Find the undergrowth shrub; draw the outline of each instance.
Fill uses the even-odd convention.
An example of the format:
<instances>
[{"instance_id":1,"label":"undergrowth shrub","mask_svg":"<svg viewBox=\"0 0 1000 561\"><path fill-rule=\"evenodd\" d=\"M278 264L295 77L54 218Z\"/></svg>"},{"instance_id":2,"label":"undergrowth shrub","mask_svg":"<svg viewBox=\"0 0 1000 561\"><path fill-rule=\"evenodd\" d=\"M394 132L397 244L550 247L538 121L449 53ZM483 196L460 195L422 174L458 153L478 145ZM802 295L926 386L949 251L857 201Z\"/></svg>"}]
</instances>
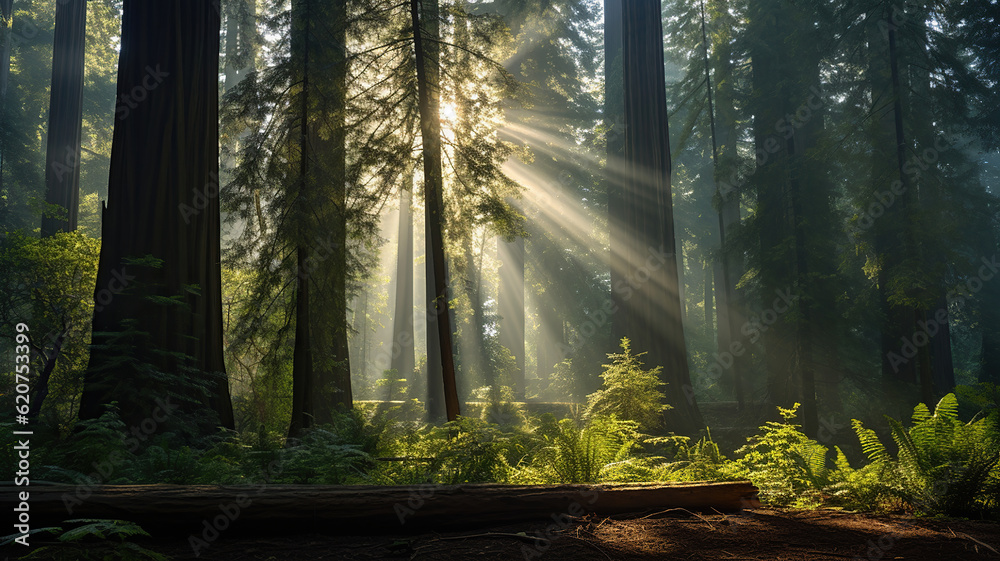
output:
<instances>
[{"instance_id":1,"label":"undergrowth shrub","mask_svg":"<svg viewBox=\"0 0 1000 561\"><path fill-rule=\"evenodd\" d=\"M570 419L555 421L553 417L546 419L536 431L543 444L535 456L531 472L544 482L584 483L601 481L613 476L615 465L630 459L631 452L639 447L640 434L635 421L621 420L613 416L592 416L582 427ZM619 464L620 476L624 476L626 466Z\"/></svg>"},{"instance_id":2,"label":"undergrowth shrub","mask_svg":"<svg viewBox=\"0 0 1000 561\"><path fill-rule=\"evenodd\" d=\"M965 424L958 417L958 402L954 394L948 394L940 400L932 413L924 403L914 407L910 428L906 429L898 420L888 417L892 438L899 451L894 458L873 430L867 429L857 419L852 423L870 464L849 480L860 504L871 508L875 501L895 498L920 513L956 516L997 516L1000 512L1000 439L986 418L979 417Z\"/></svg>"},{"instance_id":3,"label":"undergrowth shrub","mask_svg":"<svg viewBox=\"0 0 1000 561\"><path fill-rule=\"evenodd\" d=\"M661 365L645 371L640 359L645 353L632 354L629 338L621 339L622 353L609 353L608 357L613 362L603 365L605 370L601 375L603 382L602 388L589 396L586 416L590 417L615 415L620 419L634 421L639 429L645 432L650 432L661 427L663 423L662 413L671 407L662 403L665 395L659 388L665 384L659 379Z\"/></svg>"},{"instance_id":4,"label":"undergrowth shrub","mask_svg":"<svg viewBox=\"0 0 1000 561\"><path fill-rule=\"evenodd\" d=\"M102 561L112 559L126 561L169 561L168 557L129 541L136 537L147 537L151 535L138 525L129 521L108 519L69 519L63 524L80 524L75 527L64 531L62 527L39 528L29 531L34 545L43 534L58 534L58 541L54 543L46 542L20 558L56 561ZM0 546L11 544L17 534L1 538Z\"/></svg>"},{"instance_id":5,"label":"undergrowth shrub","mask_svg":"<svg viewBox=\"0 0 1000 561\"><path fill-rule=\"evenodd\" d=\"M798 425L792 423L800 404L796 403L792 408L777 408L784 421L770 421L760 427L760 434L750 437L748 443L734 452L742 456L721 468L722 473L732 477L748 479L758 487L761 500L769 504L806 507L819 505L823 497L822 490L838 480L842 476L836 473L839 468L831 469L827 461L828 449L803 433ZM846 459L837 447L835 466L846 465Z\"/></svg>"}]
</instances>

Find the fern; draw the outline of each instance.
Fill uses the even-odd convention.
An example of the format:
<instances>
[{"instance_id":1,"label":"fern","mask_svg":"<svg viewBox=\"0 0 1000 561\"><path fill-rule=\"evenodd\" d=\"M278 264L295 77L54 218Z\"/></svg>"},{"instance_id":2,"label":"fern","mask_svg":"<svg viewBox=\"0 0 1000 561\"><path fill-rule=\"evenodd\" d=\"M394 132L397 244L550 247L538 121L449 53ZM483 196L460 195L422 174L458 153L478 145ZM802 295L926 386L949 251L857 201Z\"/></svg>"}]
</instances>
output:
<instances>
[{"instance_id":1,"label":"fern","mask_svg":"<svg viewBox=\"0 0 1000 561\"><path fill-rule=\"evenodd\" d=\"M768 422L759 428L761 433L749 438L747 444L735 451L743 456L725 467L724 471L728 476L749 479L759 488L761 499L772 504L783 505L812 506L818 504L824 492L837 478L827 464L828 448L809 438L800 430L800 426L792 423L800 404L796 404L791 408L777 408L784 422Z\"/></svg>"},{"instance_id":2,"label":"fern","mask_svg":"<svg viewBox=\"0 0 1000 561\"><path fill-rule=\"evenodd\" d=\"M925 405L919 404L914 409L911 428L907 429L896 419L886 417L893 440L898 448L897 458L893 459L873 431L854 419L853 426L864 451L873 462L851 480L857 503L871 506L875 503L897 500L920 512L965 516L990 512L997 513L1000 472L1000 441L985 419L979 418L964 424L958 417L958 402L954 394L948 394L939 401L932 413Z\"/></svg>"},{"instance_id":3,"label":"fern","mask_svg":"<svg viewBox=\"0 0 1000 561\"><path fill-rule=\"evenodd\" d=\"M126 540L138 537L147 537L151 535L138 525L129 521L110 519L69 519L64 524L82 524L65 531L60 527L54 527L35 529L32 533L51 533L60 534L58 538L59 543L39 547L21 559L41 559L63 561L95 561L109 559L117 559L127 561L170 561L168 557Z\"/></svg>"}]
</instances>

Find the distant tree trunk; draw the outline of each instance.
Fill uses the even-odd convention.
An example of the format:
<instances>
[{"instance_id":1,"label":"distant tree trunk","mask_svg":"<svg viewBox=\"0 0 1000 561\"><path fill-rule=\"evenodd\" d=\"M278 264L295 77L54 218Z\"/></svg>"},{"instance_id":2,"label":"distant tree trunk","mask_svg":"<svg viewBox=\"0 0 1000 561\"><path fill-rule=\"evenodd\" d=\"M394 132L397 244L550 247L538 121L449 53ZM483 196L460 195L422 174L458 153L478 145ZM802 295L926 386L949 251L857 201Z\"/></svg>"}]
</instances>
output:
<instances>
[{"instance_id":1,"label":"distant tree trunk","mask_svg":"<svg viewBox=\"0 0 1000 561\"><path fill-rule=\"evenodd\" d=\"M710 336L713 332L714 328L713 315L714 307L713 296L714 292L713 281L713 266L707 258L703 263L703 277L704 281L703 288L703 296L705 333Z\"/></svg>"},{"instance_id":2,"label":"distant tree trunk","mask_svg":"<svg viewBox=\"0 0 1000 561\"><path fill-rule=\"evenodd\" d=\"M982 297L982 304L980 308L981 351L980 358L981 369L978 378L978 382L989 382L1000 385L1000 283L1000 279L994 279L993 282L985 284Z\"/></svg>"},{"instance_id":3,"label":"distant tree trunk","mask_svg":"<svg viewBox=\"0 0 1000 561\"><path fill-rule=\"evenodd\" d=\"M12 22L12 0L0 0L0 16L2 16L2 37L0 37L0 123L6 123L5 115L7 106L6 102L10 70ZM4 194L4 171L5 147L1 138L0 140L0 195Z\"/></svg>"},{"instance_id":4,"label":"distant tree trunk","mask_svg":"<svg viewBox=\"0 0 1000 561\"><path fill-rule=\"evenodd\" d=\"M43 215L41 229L42 237L49 236L61 231L72 231L76 229L78 213L84 71L84 52L87 0L66 0L57 2L56 7L51 86L45 172L46 186L46 203L60 207L66 212L65 218Z\"/></svg>"},{"instance_id":5,"label":"distant tree trunk","mask_svg":"<svg viewBox=\"0 0 1000 561\"><path fill-rule=\"evenodd\" d=\"M499 237L497 241L497 252L501 265L499 272L498 312L501 317L499 334L501 344L511 352L515 359L516 366L512 382L515 400L523 400L525 396L525 340L524 255L524 239L520 237L508 243Z\"/></svg>"},{"instance_id":6,"label":"distant tree trunk","mask_svg":"<svg viewBox=\"0 0 1000 561\"><path fill-rule=\"evenodd\" d=\"M937 396L942 396L953 391L956 384L951 342L951 335L945 295L942 291L936 303L935 310L943 310L945 321L938 324L938 331L931 336L931 345L933 380L933 388ZM924 319L929 324L937 323L937 311L927 312Z\"/></svg>"},{"instance_id":7,"label":"distant tree trunk","mask_svg":"<svg viewBox=\"0 0 1000 561\"><path fill-rule=\"evenodd\" d=\"M663 58L663 43L660 2L624 2L622 14L624 89L626 190L624 199L628 229L628 274L637 281L623 311L627 333L637 351L648 352L644 361L649 367L662 366L668 403L674 407L666 413L668 430L681 434L693 434L702 427L702 419L693 395L685 344L675 241L670 182L671 171ZM645 282L638 282L646 272L649 279Z\"/></svg>"},{"instance_id":8,"label":"distant tree trunk","mask_svg":"<svg viewBox=\"0 0 1000 561\"><path fill-rule=\"evenodd\" d=\"M739 182L736 174L739 158L737 151L736 111L733 102L734 96L731 41L724 40L709 54L704 8L702 12L702 31L712 134L713 150L713 166L718 214L721 256L715 273L718 330L718 352L720 356L730 358L729 375L723 375L722 380L730 380L739 409L744 407L744 374L747 370L747 354L741 332L746 316L739 303L736 286L743 274L743 257L730 247L733 231L740 226L740 193L737 189ZM715 10L719 13L728 13L728 4L720 1ZM714 85L708 70L710 65L714 67L716 79ZM717 87L718 95L711 99ZM716 127L716 113L718 117L718 127ZM734 349L733 343L741 345Z\"/></svg>"},{"instance_id":9,"label":"distant tree trunk","mask_svg":"<svg viewBox=\"0 0 1000 561\"><path fill-rule=\"evenodd\" d=\"M627 286L627 254L626 223L624 200L624 154L625 138L624 97L622 45L622 0L604 0L605 28L604 42L605 54L605 91L604 124L606 128L606 157L605 182L608 199L608 227L610 235L610 268L612 309L620 312L625 306L624 294ZM622 337L626 336L626 323L620 315L612 321L613 350L617 348Z\"/></svg>"},{"instance_id":10,"label":"distant tree trunk","mask_svg":"<svg viewBox=\"0 0 1000 561\"><path fill-rule=\"evenodd\" d=\"M484 332L485 315L482 300L481 281L475 256L473 252L474 238L471 232L459 243L463 248L464 257L461 269L456 276L464 280L464 291L469 303L471 315L471 326L461 339L459 343L459 353L461 360L460 381L465 384L477 384L492 385L497 381L493 372L487 371L486 362ZM479 381L475 383L473 373L479 377Z\"/></svg>"},{"instance_id":11,"label":"distant tree trunk","mask_svg":"<svg viewBox=\"0 0 1000 561\"><path fill-rule=\"evenodd\" d=\"M439 112L440 95L439 86L439 10L437 0L410 0L413 26L421 127L425 200L430 251L429 255L433 261L433 273L436 323L439 337L446 414L449 421L456 420L460 412L456 383L452 339L452 323L449 310L443 231L443 181L441 155L441 136Z\"/></svg>"},{"instance_id":12,"label":"distant tree trunk","mask_svg":"<svg viewBox=\"0 0 1000 561\"><path fill-rule=\"evenodd\" d=\"M889 88L888 93L892 106L892 131L897 176L902 185L903 192L895 205L898 209L897 222L892 224L894 239L887 240L886 245L897 246L902 239L902 248L895 264L886 256L888 275L899 274L888 265L899 267L900 263L908 260L916 249L912 230L915 190L909 175L904 170L907 146L904 131L903 111L904 93L901 83L897 42L897 30L892 21L892 10L886 6L884 16L888 31L887 44L887 53L889 68ZM920 362L929 360L929 352L918 352L917 357L909 357L901 366L898 361L903 352L900 345L901 338L909 338L916 332L917 320L923 318L923 310L905 309L887 303L888 319L900 322L889 328L895 331L889 347L890 387L900 382L919 383L923 401L932 401L930 394L932 386L929 379L930 368L920 369ZM888 285L892 280L891 276L885 280Z\"/></svg>"},{"instance_id":13,"label":"distant tree trunk","mask_svg":"<svg viewBox=\"0 0 1000 561\"><path fill-rule=\"evenodd\" d=\"M152 344L161 351L187 354L201 371L226 374L223 357L220 254L220 215L218 197L218 65L220 24L218 2L176 3L124 0L117 96L133 102L116 112L108 199L103 214L103 239L95 292L96 306L93 323L95 343L103 341L98 334L122 331L126 320L133 320L138 330L149 334ZM154 402L124 402L114 390L119 378L130 373L110 367L121 358L115 351L96 344L92 347L81 400L80 418L96 418L103 413L102 405L117 399L125 424L143 423L155 406ZM227 381L218 382L206 405L218 415L220 425L233 429L234 422ZM163 261L162 268L132 267L125 259L150 255ZM148 300L148 295L182 299L183 305L166 306ZM162 390L162 398L186 388L159 388L149 385L150 395ZM157 365L165 372L173 371L173 360ZM106 298L124 283L129 287ZM143 100L133 93L143 91ZM186 289L196 285L196 293Z\"/></svg>"},{"instance_id":14,"label":"distant tree trunk","mask_svg":"<svg viewBox=\"0 0 1000 561\"><path fill-rule=\"evenodd\" d=\"M247 74L255 68L255 50L253 44L253 37L255 33L256 17L256 0L235 0L227 3L230 9L226 19L225 82L225 90L228 91L240 83Z\"/></svg>"},{"instance_id":15,"label":"distant tree trunk","mask_svg":"<svg viewBox=\"0 0 1000 561\"><path fill-rule=\"evenodd\" d=\"M981 350L980 361L981 369L978 378L978 382L987 382L1000 385L1000 329L997 325L997 319L994 317L990 326L983 328L981 335ZM993 311L991 315L996 316L999 312Z\"/></svg>"},{"instance_id":16,"label":"distant tree trunk","mask_svg":"<svg viewBox=\"0 0 1000 561\"><path fill-rule=\"evenodd\" d=\"M569 357L565 356L564 349L563 323L558 313L556 304L548 294L541 294L536 299L538 311L538 329L536 358L537 378L543 380L550 379L557 363L562 360Z\"/></svg>"},{"instance_id":17,"label":"distant tree trunk","mask_svg":"<svg viewBox=\"0 0 1000 561\"><path fill-rule=\"evenodd\" d=\"M3 20L0 25L3 25L3 35L0 39L0 106L2 106L6 99L9 78L11 49L11 37L12 29L11 25L12 15L12 4L13 0L0 0L0 14Z\"/></svg>"},{"instance_id":18,"label":"distant tree trunk","mask_svg":"<svg viewBox=\"0 0 1000 561\"><path fill-rule=\"evenodd\" d=\"M771 404L784 407L800 402L803 432L814 437L818 430L818 408L815 353L823 328L836 322L836 302L824 300L832 289L822 284L833 274L830 263L835 252L832 242L837 227L831 220L832 187L826 179L822 159L816 155L823 132L823 100L815 85L819 84L821 51L807 34L818 16L810 6L769 1L752 4L750 33L763 38L752 46L754 138L759 165L753 179L757 189L756 221L760 242L761 323L751 328L750 344L760 337L764 341L768 396ZM786 51L792 39L805 45L794 53ZM788 122L790 113L800 116L794 125ZM827 302L821 308L815 302Z\"/></svg>"},{"instance_id":19,"label":"distant tree trunk","mask_svg":"<svg viewBox=\"0 0 1000 561\"><path fill-rule=\"evenodd\" d=\"M411 209L412 190L400 188L400 208L399 212L395 294L395 305L393 319L393 336L390 350L392 359L391 368L396 370L399 376L411 380L415 365L414 339L413 260L413 223Z\"/></svg>"}]
</instances>

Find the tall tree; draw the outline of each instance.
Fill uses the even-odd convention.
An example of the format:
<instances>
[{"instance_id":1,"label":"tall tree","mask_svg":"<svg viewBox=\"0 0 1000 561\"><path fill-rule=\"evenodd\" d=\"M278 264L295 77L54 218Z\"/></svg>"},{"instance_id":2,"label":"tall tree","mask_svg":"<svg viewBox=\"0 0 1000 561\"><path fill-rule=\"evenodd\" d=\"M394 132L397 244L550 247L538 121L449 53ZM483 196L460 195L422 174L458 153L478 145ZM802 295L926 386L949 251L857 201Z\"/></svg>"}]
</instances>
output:
<instances>
[{"instance_id":1,"label":"tall tree","mask_svg":"<svg viewBox=\"0 0 1000 561\"><path fill-rule=\"evenodd\" d=\"M739 408L743 408L745 399L744 378L746 367L743 353L733 343L743 344L738 339L746 317L738 303L736 286L743 274L744 264L732 241L733 234L740 225L740 191L733 185L740 183L736 179L738 157L735 145L737 138L733 80L733 51L731 39L725 32L711 50L707 28L705 4L703 0L700 5L702 49L710 125L715 199L718 215L719 243L720 258L716 262L714 273L717 316L717 344L719 356L729 357L733 392ZM716 0L712 5L712 13L723 19L730 18L727 0ZM708 306L708 284L706 280L706 314ZM721 27L727 27L731 22L723 21ZM711 79L714 68L716 80Z\"/></svg>"},{"instance_id":2,"label":"tall tree","mask_svg":"<svg viewBox=\"0 0 1000 561\"><path fill-rule=\"evenodd\" d=\"M57 3L56 10L46 158L46 203L56 205L65 216L43 214L41 232L43 236L50 236L59 231L71 231L76 229L78 213L82 122L83 115L84 53L87 0L69 0Z\"/></svg>"},{"instance_id":3,"label":"tall tree","mask_svg":"<svg viewBox=\"0 0 1000 561\"><path fill-rule=\"evenodd\" d=\"M2 31L0 38L0 122L6 123L7 93L10 73L11 51L12 41L11 41L13 17L13 0L0 0L0 12ZM4 193L3 176L4 168L3 163L7 144L4 135L0 135L0 193Z\"/></svg>"},{"instance_id":4,"label":"tall tree","mask_svg":"<svg viewBox=\"0 0 1000 561\"><path fill-rule=\"evenodd\" d=\"M803 430L812 436L818 429L818 404L816 392L817 352L838 318L834 288L828 284L833 277L837 221L831 205L832 194L822 155L824 135L824 98L819 89L823 48L812 37L813 29L824 27L823 11L804 5L788 6L779 2L754 3L750 11L749 42L753 68L753 120L757 165L753 180L757 194L755 225L760 245L757 265L760 271L759 295L770 325L763 332L768 396L772 404L788 406L795 402L802 403ZM788 44L799 46L792 53L788 49Z\"/></svg>"},{"instance_id":5,"label":"tall tree","mask_svg":"<svg viewBox=\"0 0 1000 561\"><path fill-rule=\"evenodd\" d=\"M347 341L346 290L346 253L347 249L346 174L346 3L299 0L292 7L292 63L298 70L298 128L296 161L298 166L294 196L297 273L295 357L293 361L293 415L289 435L294 436L314 423L330 423L336 409L345 409L353 406Z\"/></svg>"},{"instance_id":6,"label":"tall tree","mask_svg":"<svg viewBox=\"0 0 1000 561\"><path fill-rule=\"evenodd\" d=\"M421 130L423 171L427 237L429 248L429 277L433 276L434 292L433 314L428 304L428 314L433 315L435 326L428 325L428 329L436 327L439 340L444 391L445 412L449 421L455 421L460 413L458 400L452 340L452 322L449 310L448 284L446 275L443 230L443 177L441 155L439 32L439 8L437 0L410 0L416 67ZM428 380L428 386L437 385Z\"/></svg>"},{"instance_id":7,"label":"tall tree","mask_svg":"<svg viewBox=\"0 0 1000 561\"><path fill-rule=\"evenodd\" d=\"M624 155L625 187L623 197L627 246L627 282L631 287L631 295L623 295L623 312L615 320L624 322L624 333L632 339L634 347L648 352L646 364L663 367L668 403L674 407L667 413L668 429L681 434L692 434L703 426L700 413L692 395L682 320L670 181L671 175L660 2L624 2L622 12L624 108Z\"/></svg>"},{"instance_id":8,"label":"tall tree","mask_svg":"<svg viewBox=\"0 0 1000 561\"><path fill-rule=\"evenodd\" d=\"M180 355L191 357L198 372L224 374L222 334L218 184L218 72L220 19L218 2L151 3L140 0L125 0L118 79L118 98L133 100L133 106L116 114L108 199L103 215L103 241L95 291L94 340L81 403L81 418L98 418L103 405L118 399L124 421L135 425L144 421L155 407L154 400L187 393L191 403L201 403L217 415L219 425L232 428L234 423L228 385L224 378L214 385L207 399L188 388L166 387L154 380L127 380L142 387L142 402L120 395L122 381L141 372L132 372L114 347L114 336L134 326L134 331L146 334L155 354L137 349L162 372L174 372ZM160 267L137 266L133 260L150 256L162 263Z\"/></svg>"}]
</instances>

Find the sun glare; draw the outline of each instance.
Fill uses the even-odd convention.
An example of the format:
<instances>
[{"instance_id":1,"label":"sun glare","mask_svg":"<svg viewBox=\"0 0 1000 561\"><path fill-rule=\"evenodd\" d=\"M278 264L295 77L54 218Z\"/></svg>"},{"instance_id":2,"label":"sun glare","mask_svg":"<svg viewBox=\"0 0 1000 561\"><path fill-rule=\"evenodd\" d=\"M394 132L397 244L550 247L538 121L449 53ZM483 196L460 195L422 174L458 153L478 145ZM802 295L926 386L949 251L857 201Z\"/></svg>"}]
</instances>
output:
<instances>
[{"instance_id":1,"label":"sun glare","mask_svg":"<svg viewBox=\"0 0 1000 561\"><path fill-rule=\"evenodd\" d=\"M457 107L455 103L449 102L443 102L440 106L440 118L442 122L453 124L457 121Z\"/></svg>"}]
</instances>

